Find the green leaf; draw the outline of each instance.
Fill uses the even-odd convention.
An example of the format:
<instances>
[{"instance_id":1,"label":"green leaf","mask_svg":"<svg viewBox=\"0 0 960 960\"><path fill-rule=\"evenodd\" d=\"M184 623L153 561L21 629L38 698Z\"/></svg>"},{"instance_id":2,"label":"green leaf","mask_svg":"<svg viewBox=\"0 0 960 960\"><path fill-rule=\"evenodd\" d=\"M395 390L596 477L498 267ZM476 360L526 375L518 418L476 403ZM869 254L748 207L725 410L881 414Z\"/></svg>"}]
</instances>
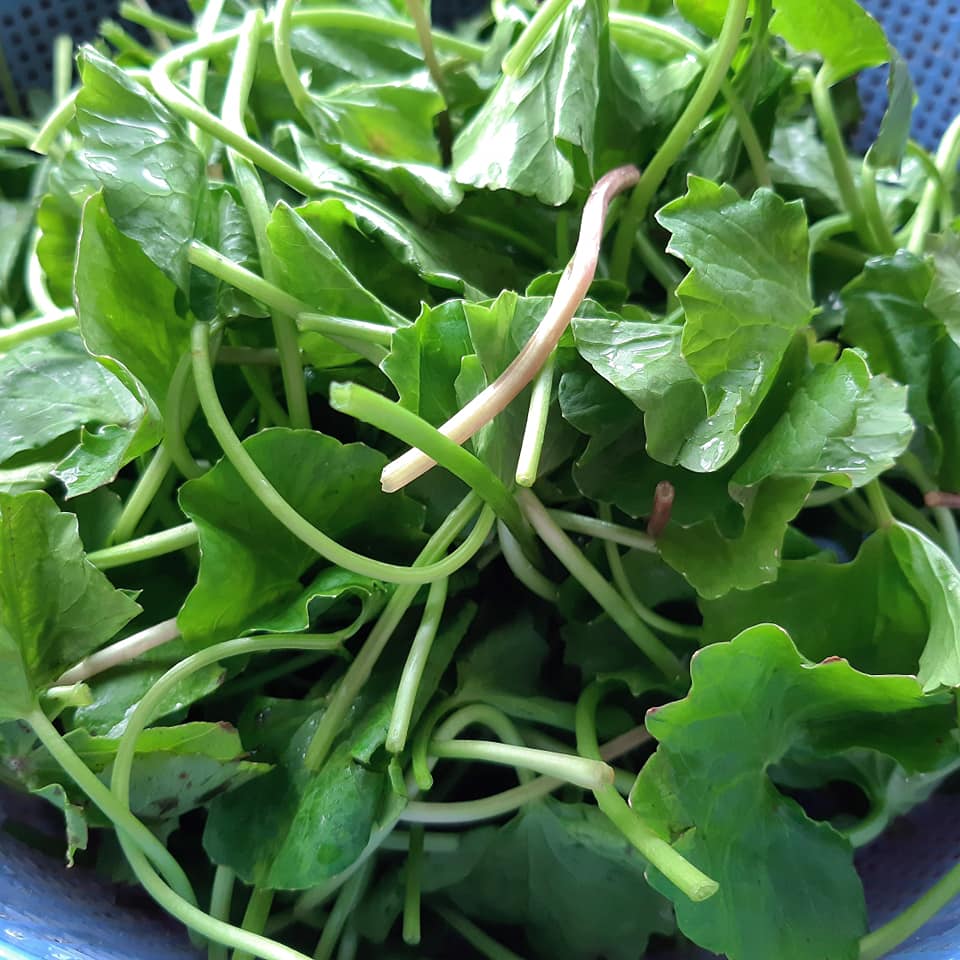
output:
<instances>
[{"instance_id":1,"label":"green leaf","mask_svg":"<svg viewBox=\"0 0 960 960\"><path fill-rule=\"evenodd\" d=\"M829 73L831 83L835 83L861 70L886 63L889 58L889 50L882 26L855 0L775 0L775 11L770 23L770 30L780 35L799 52L815 52L821 56Z\"/></svg>"},{"instance_id":2,"label":"green leaf","mask_svg":"<svg viewBox=\"0 0 960 960\"><path fill-rule=\"evenodd\" d=\"M766 622L780 624L790 635L801 653L814 662L837 656L847 659L857 669L874 674L915 674L928 632L928 619L923 603L903 571L893 551L889 530L871 534L851 562L843 563L814 559L783 561L776 581L745 592L733 591L720 598L700 601L706 635L713 641L725 641L753 625Z\"/></svg>"},{"instance_id":3,"label":"green leaf","mask_svg":"<svg viewBox=\"0 0 960 960\"><path fill-rule=\"evenodd\" d=\"M703 445L698 464L683 463L690 468L707 472L723 465L736 452L739 434L753 416L774 381L781 361L795 333L808 324L813 308L808 289L808 240L805 214L800 203L786 203L770 190L760 189L748 200L742 200L732 188L690 176L687 194L658 211L657 220L673 233L667 250L679 256L692 268L677 290L686 315L681 344L682 356L704 388L708 416L717 418L726 430Z\"/></svg>"},{"instance_id":4,"label":"green leaf","mask_svg":"<svg viewBox=\"0 0 960 960\"><path fill-rule=\"evenodd\" d=\"M744 506L743 527L739 535L731 536L719 527L716 520L705 520L686 527L676 524L670 524L658 540L659 553L668 564L683 575L702 597L709 599L722 596L732 590L749 590L776 579L782 546L788 523L797 515L813 485L813 480L768 478L750 491Z\"/></svg>"},{"instance_id":5,"label":"green leaf","mask_svg":"<svg viewBox=\"0 0 960 960\"><path fill-rule=\"evenodd\" d=\"M315 775L304 768L303 757L323 710L317 710L315 701L294 704L294 716L305 707L310 711L292 735L286 734L279 767L267 775L213 801L202 839L205 852L215 863L233 868L244 882L281 890L305 889L323 882L353 864L368 842L386 785L386 774L370 765L371 757L384 742L394 695L393 687L386 694L374 695L367 686L361 702L355 705L347 733ZM241 833L245 838L242 844L236 842Z\"/></svg>"},{"instance_id":6,"label":"green leaf","mask_svg":"<svg viewBox=\"0 0 960 960\"><path fill-rule=\"evenodd\" d=\"M643 884L645 862L597 808L583 804L567 804L549 799L526 805L507 825L475 832L488 840L479 860L464 880L443 890L460 908L483 924L507 924L521 926L533 956L563 960L591 960L600 956L614 960L635 960L644 953L651 934L670 934L674 927L668 904Z\"/></svg>"},{"instance_id":7,"label":"green leaf","mask_svg":"<svg viewBox=\"0 0 960 960\"><path fill-rule=\"evenodd\" d=\"M119 230L137 244L154 265L164 272L181 290L187 291L189 271L187 249L194 236L194 228L205 185L205 160L189 138L185 126L154 97L119 68L87 46L78 58L82 83L77 100L77 122L81 135L83 160L102 185L106 209Z\"/></svg>"},{"instance_id":8,"label":"green leaf","mask_svg":"<svg viewBox=\"0 0 960 960\"><path fill-rule=\"evenodd\" d=\"M890 47L890 66L887 84L888 103L875 141L867 152L866 159L874 168L893 167L899 172L909 137L913 109L917 99L908 64L894 49Z\"/></svg>"},{"instance_id":9,"label":"green leaf","mask_svg":"<svg viewBox=\"0 0 960 960\"><path fill-rule=\"evenodd\" d=\"M197 584L186 599L177 621L187 641L206 644L235 636L262 623L272 622L295 601L302 611L323 591L304 590L299 579L318 559L315 553L278 522L264 507L228 461L224 460L203 476L183 485L180 492L180 506L199 528L201 559ZM418 542L423 510L404 496L382 494L378 478L387 458L359 443L345 445L321 433L276 428L263 431L244 441L245 448L278 491L304 518L337 540L383 557L400 546ZM348 581L341 593L354 590Z\"/></svg>"},{"instance_id":10,"label":"green leaf","mask_svg":"<svg viewBox=\"0 0 960 960\"><path fill-rule=\"evenodd\" d=\"M941 449L941 460L937 476L941 489L952 491L960 490L960 419L955 415L960 406L960 349L951 338L944 336L936 343L932 352L927 400Z\"/></svg>"},{"instance_id":11,"label":"green leaf","mask_svg":"<svg viewBox=\"0 0 960 960\"><path fill-rule=\"evenodd\" d=\"M35 214L35 208L33 202L4 200L0 196L0 302L14 307L16 298L12 282L15 267L18 262Z\"/></svg>"},{"instance_id":12,"label":"green leaf","mask_svg":"<svg viewBox=\"0 0 960 960\"><path fill-rule=\"evenodd\" d=\"M92 355L115 361L141 382L158 408L163 409L171 376L182 355L188 351L192 318L177 308L178 291L174 283L148 257L138 242L124 235L111 218L102 193L88 199L83 211L81 237L78 247L75 292L80 331L87 349Z\"/></svg>"},{"instance_id":13,"label":"green leaf","mask_svg":"<svg viewBox=\"0 0 960 960\"><path fill-rule=\"evenodd\" d=\"M918 677L925 691L937 690L940 686L955 687L960 686L960 574L948 556L934 543L918 531L904 524L894 524L889 531L891 546L904 574L923 601L928 611L930 630L926 646L921 657Z\"/></svg>"},{"instance_id":14,"label":"green leaf","mask_svg":"<svg viewBox=\"0 0 960 960\"><path fill-rule=\"evenodd\" d=\"M65 670L112 637L124 625L141 611L139 606L124 593L114 588L103 574L85 559L74 516L60 512L51 498L42 492L31 492L16 496L0 494L0 691L0 719L18 719L31 711L37 696Z\"/></svg>"},{"instance_id":15,"label":"green leaf","mask_svg":"<svg viewBox=\"0 0 960 960\"><path fill-rule=\"evenodd\" d=\"M567 202L573 191L576 179L570 148L577 148L589 158L593 157L595 113L599 97L599 45L606 37L599 0L573 0L544 37L521 77L503 76L482 107L455 139L453 149L454 173L459 183L483 189L509 189L555 206Z\"/></svg>"},{"instance_id":16,"label":"green leaf","mask_svg":"<svg viewBox=\"0 0 960 960\"><path fill-rule=\"evenodd\" d=\"M0 358L0 404L5 412L0 425L0 463L22 450L36 449L82 426L116 425L122 428L136 427L144 415L143 406L111 372L89 355L76 335L68 333L25 342Z\"/></svg>"},{"instance_id":17,"label":"green leaf","mask_svg":"<svg viewBox=\"0 0 960 960\"><path fill-rule=\"evenodd\" d=\"M960 346L960 235L953 233L945 233L927 239L927 248L932 257L933 271L929 289L923 302L925 307L941 320L954 343Z\"/></svg>"},{"instance_id":18,"label":"green leaf","mask_svg":"<svg viewBox=\"0 0 960 960\"><path fill-rule=\"evenodd\" d=\"M863 486L893 466L898 456L906 450L914 429L913 421L906 411L907 389L882 376L872 376L863 357L856 351L846 349L835 363L817 365L791 397L787 409L734 475L733 483L750 486L769 476L815 478L843 486Z\"/></svg>"},{"instance_id":19,"label":"green leaf","mask_svg":"<svg viewBox=\"0 0 960 960\"><path fill-rule=\"evenodd\" d=\"M52 783L32 791L36 795L45 799L63 812L65 824L67 845L66 854L66 862L68 867L73 867L75 854L78 850L85 851L88 845L88 827L83 808L71 802L64 787L58 783Z\"/></svg>"},{"instance_id":20,"label":"green leaf","mask_svg":"<svg viewBox=\"0 0 960 960\"><path fill-rule=\"evenodd\" d=\"M858 939L866 931L866 911L849 844L827 824L811 821L796 803L778 793L766 771L796 745L805 745L820 756L856 747L880 750L913 770L935 768L947 747L937 744L952 724L945 698L924 697L917 681L908 677L875 677L858 673L842 660L812 667L800 657L786 632L766 624L698 652L691 665L692 687L688 697L648 714L647 727L661 745L640 774L631 796L632 805L687 858L720 883L717 895L695 904L652 869L650 883L673 900L680 929L702 947L735 960L815 960L854 960L858 955Z\"/></svg>"}]
</instances>

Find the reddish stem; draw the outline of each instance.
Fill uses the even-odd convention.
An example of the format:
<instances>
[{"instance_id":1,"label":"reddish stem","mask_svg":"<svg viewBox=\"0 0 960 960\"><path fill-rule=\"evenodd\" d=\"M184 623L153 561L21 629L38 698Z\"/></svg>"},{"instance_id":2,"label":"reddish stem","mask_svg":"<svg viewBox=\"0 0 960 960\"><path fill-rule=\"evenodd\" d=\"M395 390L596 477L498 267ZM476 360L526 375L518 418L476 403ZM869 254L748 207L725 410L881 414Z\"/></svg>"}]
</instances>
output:
<instances>
[{"instance_id":1,"label":"reddish stem","mask_svg":"<svg viewBox=\"0 0 960 960\"><path fill-rule=\"evenodd\" d=\"M652 511L647 526L647 534L655 539L661 535L670 521L675 494L675 489L669 481L660 481L655 490Z\"/></svg>"}]
</instances>

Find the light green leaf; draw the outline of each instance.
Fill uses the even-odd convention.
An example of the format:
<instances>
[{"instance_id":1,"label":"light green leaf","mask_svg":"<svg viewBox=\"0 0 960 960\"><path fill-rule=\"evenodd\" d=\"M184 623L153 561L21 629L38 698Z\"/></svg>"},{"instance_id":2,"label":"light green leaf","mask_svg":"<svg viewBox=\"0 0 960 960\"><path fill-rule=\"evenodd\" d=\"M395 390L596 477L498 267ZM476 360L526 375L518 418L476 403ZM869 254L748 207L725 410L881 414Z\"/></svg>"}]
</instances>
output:
<instances>
[{"instance_id":1,"label":"light green leaf","mask_svg":"<svg viewBox=\"0 0 960 960\"><path fill-rule=\"evenodd\" d=\"M828 824L811 821L796 803L777 792L766 771L799 744L822 756L861 746L888 754L911 770L933 769L942 761L952 723L946 698L925 697L917 680L909 677L874 677L856 672L844 661L812 666L801 658L787 634L777 627L765 624L697 652L691 665L692 689L685 699L648 713L647 727L661 745L641 772L630 798L634 809L673 842L676 849L720 884L717 895L694 904L656 871L650 870L651 884L673 900L680 929L700 946L735 960L820 960L856 960L859 937L866 931L866 914L860 881L853 866L851 846Z\"/></svg>"},{"instance_id":2,"label":"light green leaf","mask_svg":"<svg viewBox=\"0 0 960 960\"><path fill-rule=\"evenodd\" d=\"M917 99L908 64L894 49L890 47L890 67L887 85L888 103L875 141L866 153L866 160L876 168L887 167L895 168L899 172L909 137L913 109Z\"/></svg>"},{"instance_id":3,"label":"light green leaf","mask_svg":"<svg viewBox=\"0 0 960 960\"><path fill-rule=\"evenodd\" d=\"M960 347L960 235L951 232L938 235L927 240L928 252L932 255L933 273L929 289L923 302L925 307L941 320L953 341Z\"/></svg>"},{"instance_id":4,"label":"light green leaf","mask_svg":"<svg viewBox=\"0 0 960 960\"><path fill-rule=\"evenodd\" d=\"M140 612L140 607L124 593L114 588L103 574L85 559L74 515L59 512L51 497L39 491L15 496L0 493L0 719L18 719L31 711L38 695L66 669L111 638L125 624Z\"/></svg>"}]
</instances>

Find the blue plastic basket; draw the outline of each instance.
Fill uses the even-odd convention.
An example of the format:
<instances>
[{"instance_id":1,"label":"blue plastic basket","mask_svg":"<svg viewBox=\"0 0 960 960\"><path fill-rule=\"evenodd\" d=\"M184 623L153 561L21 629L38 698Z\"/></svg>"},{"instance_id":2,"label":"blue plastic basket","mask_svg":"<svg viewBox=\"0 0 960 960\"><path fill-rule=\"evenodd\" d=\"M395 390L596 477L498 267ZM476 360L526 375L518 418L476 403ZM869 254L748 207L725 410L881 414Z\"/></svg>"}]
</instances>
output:
<instances>
[{"instance_id":1,"label":"blue plastic basket","mask_svg":"<svg viewBox=\"0 0 960 960\"><path fill-rule=\"evenodd\" d=\"M0 831L0 960L185 960L199 956L189 945L182 929L151 909L118 905L118 892L85 871L64 869L60 860L46 857ZM872 925L883 923L924 892L960 859L960 795L939 795L901 819L877 841L857 855ZM860 0L882 23L909 65L918 91L920 107L914 119L914 136L922 145L932 148L960 108L960 3L938 0ZM0 0L0 41L19 91L48 87L52 37L65 31L78 40L87 39L100 19L113 11L117 0ZM960 897L943 910L891 956L891 960L960 960ZM885 106L885 72L869 71L859 80L865 115L856 139L869 144ZM447 21L476 5L471 0L434 0L434 12ZM183 0L151 0L154 10L174 14L184 9ZM0 794L0 819L2 823L4 798Z\"/></svg>"}]
</instances>

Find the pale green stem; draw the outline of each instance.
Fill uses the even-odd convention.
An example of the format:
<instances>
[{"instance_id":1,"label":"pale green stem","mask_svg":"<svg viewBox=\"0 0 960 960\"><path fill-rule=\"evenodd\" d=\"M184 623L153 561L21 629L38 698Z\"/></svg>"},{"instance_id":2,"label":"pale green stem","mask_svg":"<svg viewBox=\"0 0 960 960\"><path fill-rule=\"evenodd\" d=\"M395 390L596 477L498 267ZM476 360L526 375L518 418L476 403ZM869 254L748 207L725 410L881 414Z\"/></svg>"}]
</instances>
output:
<instances>
[{"instance_id":1,"label":"pale green stem","mask_svg":"<svg viewBox=\"0 0 960 960\"><path fill-rule=\"evenodd\" d=\"M918 256L922 254L927 236L931 231L941 192L949 198L956 178L956 170L960 154L960 114L948 126L941 139L935 158L936 165L940 175L939 181L935 179L928 180L914 216L907 245L908 250ZM946 229L949 224L943 223L940 228Z\"/></svg>"},{"instance_id":2,"label":"pale green stem","mask_svg":"<svg viewBox=\"0 0 960 960\"><path fill-rule=\"evenodd\" d=\"M882 486L878 480L873 480L863 488L871 510L874 516L877 526L881 528L891 526L895 521L894 517L886 500Z\"/></svg>"},{"instance_id":3,"label":"pale green stem","mask_svg":"<svg viewBox=\"0 0 960 960\"><path fill-rule=\"evenodd\" d=\"M536 497L528 491L520 491L517 495L525 514L540 537L555 556L642 652L671 680L677 678L683 671L678 659L646 626L618 592L610 585L562 530Z\"/></svg>"},{"instance_id":4,"label":"pale green stem","mask_svg":"<svg viewBox=\"0 0 960 960\"><path fill-rule=\"evenodd\" d=\"M216 919L229 922L235 883L235 874L233 870L220 864L215 871L211 894L210 915ZM208 960L227 960L228 952L224 945L216 941L209 941L208 946Z\"/></svg>"},{"instance_id":5,"label":"pale green stem","mask_svg":"<svg viewBox=\"0 0 960 960\"><path fill-rule=\"evenodd\" d=\"M438 914L477 951L488 960L524 960L519 955L508 949L496 941L460 912L448 906L431 903L431 909Z\"/></svg>"},{"instance_id":6,"label":"pale green stem","mask_svg":"<svg viewBox=\"0 0 960 960\"><path fill-rule=\"evenodd\" d=\"M514 576L534 594L551 603L555 603L558 595L558 587L535 567L524 554L519 544L502 521L498 521L497 526L499 540L503 557Z\"/></svg>"},{"instance_id":7,"label":"pale green stem","mask_svg":"<svg viewBox=\"0 0 960 960\"><path fill-rule=\"evenodd\" d=\"M34 140L37 134L37 130L32 124L22 120L18 120L3 116L0 120L0 144L4 145L28 147Z\"/></svg>"},{"instance_id":8,"label":"pale green stem","mask_svg":"<svg viewBox=\"0 0 960 960\"><path fill-rule=\"evenodd\" d=\"M551 509L547 511L551 518L561 529L582 534L650 553L656 553L656 542L648 534L607 520L561 510Z\"/></svg>"},{"instance_id":9,"label":"pale green stem","mask_svg":"<svg viewBox=\"0 0 960 960\"><path fill-rule=\"evenodd\" d=\"M867 227L875 239L878 252L888 255L893 254L897 248L897 242L880 206L877 188L877 170L864 159L861 171L860 194Z\"/></svg>"},{"instance_id":10,"label":"pale green stem","mask_svg":"<svg viewBox=\"0 0 960 960\"><path fill-rule=\"evenodd\" d=\"M89 553L86 558L101 570L105 570L165 555L192 546L198 542L198 532L196 527L191 521L182 525Z\"/></svg>"},{"instance_id":11,"label":"pale green stem","mask_svg":"<svg viewBox=\"0 0 960 960\"><path fill-rule=\"evenodd\" d=\"M719 885L678 853L672 846L654 833L628 805L611 783L594 791L598 806L627 839L648 861L694 902L706 900L717 892ZM601 755L596 736L596 712L605 687L604 683L594 682L582 693L577 706L577 748L580 755L599 759Z\"/></svg>"},{"instance_id":12,"label":"pale green stem","mask_svg":"<svg viewBox=\"0 0 960 960\"><path fill-rule=\"evenodd\" d=\"M401 753L404 749L419 687L442 617L447 597L448 581L444 579L433 582L430 587L419 627L414 637L399 681L385 744L388 751L393 754Z\"/></svg>"},{"instance_id":13,"label":"pale green stem","mask_svg":"<svg viewBox=\"0 0 960 960\"><path fill-rule=\"evenodd\" d=\"M849 232L853 229L853 222L849 214L841 213L822 218L809 228L809 249L811 257L822 249L824 245L837 236Z\"/></svg>"},{"instance_id":14,"label":"pale green stem","mask_svg":"<svg viewBox=\"0 0 960 960\"><path fill-rule=\"evenodd\" d=\"M390 638L416 597L420 584L413 583L400 585L394 592L363 645L337 686L318 725L305 757L307 769L316 770L322 765L353 704L369 677ZM476 512L477 500L471 495L464 499L432 536L414 563L412 570L427 569L441 557ZM459 550L465 562L473 557L485 541L493 522L492 512L485 508Z\"/></svg>"},{"instance_id":15,"label":"pale green stem","mask_svg":"<svg viewBox=\"0 0 960 960\"><path fill-rule=\"evenodd\" d=\"M424 842L424 831L422 826L414 825L410 831L408 853L405 868L405 890L402 925L402 938L405 944L415 946L419 944L421 939L421 897Z\"/></svg>"},{"instance_id":16,"label":"pale green stem","mask_svg":"<svg viewBox=\"0 0 960 960\"><path fill-rule=\"evenodd\" d=\"M344 884L324 925L322 933L314 952L314 960L330 960L337 943L349 919L358 906L372 875L373 860L370 860Z\"/></svg>"},{"instance_id":17,"label":"pale green stem","mask_svg":"<svg viewBox=\"0 0 960 960\"><path fill-rule=\"evenodd\" d=\"M76 315L72 309L60 311L50 315L18 323L12 327L0 331L0 352L6 352L24 342L35 339L74 329L77 325Z\"/></svg>"},{"instance_id":18,"label":"pale green stem","mask_svg":"<svg viewBox=\"0 0 960 960\"><path fill-rule=\"evenodd\" d=\"M548 420L553 389L556 360L556 352L552 351L533 383L525 426L516 471L516 483L524 487L532 487L538 476Z\"/></svg>"},{"instance_id":19,"label":"pale green stem","mask_svg":"<svg viewBox=\"0 0 960 960\"><path fill-rule=\"evenodd\" d=\"M951 558L956 566L960 569L960 536L953 511L945 506L931 507L931 511L939 529L941 541L945 551ZM936 487L916 455L908 452L901 456L900 464L923 495L934 491Z\"/></svg>"},{"instance_id":20,"label":"pale green stem","mask_svg":"<svg viewBox=\"0 0 960 960\"><path fill-rule=\"evenodd\" d=\"M278 0L274 13L273 47L279 70L285 86L296 108L304 118L309 120L311 101L309 92L302 81L294 60L291 41L292 27L292 16L297 0Z\"/></svg>"},{"instance_id":21,"label":"pale green stem","mask_svg":"<svg viewBox=\"0 0 960 960\"><path fill-rule=\"evenodd\" d=\"M646 167L632 193L617 230L611 261L610 274L616 280L626 282L630 256L638 229L645 216L656 192L671 167L710 108L718 93L738 47L747 14L748 0L732 0L728 6L719 38L694 94L668 135Z\"/></svg>"},{"instance_id":22,"label":"pale green stem","mask_svg":"<svg viewBox=\"0 0 960 960\"><path fill-rule=\"evenodd\" d=\"M145 28L156 34L162 34L172 39L180 41L190 41L196 38L196 32L189 26L180 21L158 14L151 10L141 8L135 3L126 0L119 6L119 14L122 18Z\"/></svg>"},{"instance_id":23,"label":"pale green stem","mask_svg":"<svg viewBox=\"0 0 960 960\"><path fill-rule=\"evenodd\" d=\"M207 43L216 36L216 27L224 6L224 0L209 0L204 5L196 26L196 39L189 42L199 45ZM208 71L208 58L201 55L191 61L188 70L188 89L190 97L200 106L205 102ZM190 124L190 134L204 158L208 156L210 149L210 138L201 125Z\"/></svg>"},{"instance_id":24,"label":"pale green stem","mask_svg":"<svg viewBox=\"0 0 960 960\"><path fill-rule=\"evenodd\" d=\"M262 934L265 930L274 898L274 890L258 887L254 887L246 907L242 923L243 929L256 934ZM233 952L233 960L252 960L252 954L238 948Z\"/></svg>"},{"instance_id":25,"label":"pale green stem","mask_svg":"<svg viewBox=\"0 0 960 960\"><path fill-rule=\"evenodd\" d=\"M165 479L173 462L162 444L156 451L149 464L139 478L127 499L109 538L111 543L123 543L131 539L147 508L153 501Z\"/></svg>"},{"instance_id":26,"label":"pale green stem","mask_svg":"<svg viewBox=\"0 0 960 960\"><path fill-rule=\"evenodd\" d=\"M38 245L41 231L37 228L32 231L26 270L26 281L27 291L33 305L38 312L44 315L54 315L59 313L63 310L53 299L47 287L43 269L38 257Z\"/></svg>"},{"instance_id":27,"label":"pale green stem","mask_svg":"<svg viewBox=\"0 0 960 960\"><path fill-rule=\"evenodd\" d=\"M274 518L302 542L330 562L364 576L400 584L419 585L449 576L467 562L474 554L464 555L463 546L440 561L419 567L406 566L383 562L348 549L329 537L303 517L273 486L239 440L220 404L213 378L209 353L209 331L206 324L196 324L192 333L194 377L202 407L209 426L220 444L225 456L254 495Z\"/></svg>"},{"instance_id":28,"label":"pale green stem","mask_svg":"<svg viewBox=\"0 0 960 960\"><path fill-rule=\"evenodd\" d=\"M571 0L546 0L539 8L522 33L504 58L502 64L502 71L506 76L520 77L528 66L537 48L558 18L562 16Z\"/></svg>"},{"instance_id":29,"label":"pale green stem","mask_svg":"<svg viewBox=\"0 0 960 960\"><path fill-rule=\"evenodd\" d=\"M247 13L243 22L224 96L222 114L223 121L236 129L244 130L244 115L255 75L263 22L262 11L255 9ZM296 429L309 429L311 424L305 380L300 356L297 328L292 315L271 311L271 320L281 362L281 371L291 426ZM228 150L227 154L237 187L252 225L256 246L266 282L276 283L277 272L273 251L267 239L267 230L270 214L259 176L253 163L233 150Z\"/></svg>"},{"instance_id":30,"label":"pale green stem","mask_svg":"<svg viewBox=\"0 0 960 960\"><path fill-rule=\"evenodd\" d=\"M369 322L311 312L297 314L297 324L302 331L312 331L345 341L349 338L389 348L391 346L394 328Z\"/></svg>"},{"instance_id":31,"label":"pale green stem","mask_svg":"<svg viewBox=\"0 0 960 960\"><path fill-rule=\"evenodd\" d=\"M53 102L58 102L66 98L73 84L73 68L74 45L72 37L66 34L59 34L55 39L53 47L53 68L52 72L53 84Z\"/></svg>"}]
</instances>

